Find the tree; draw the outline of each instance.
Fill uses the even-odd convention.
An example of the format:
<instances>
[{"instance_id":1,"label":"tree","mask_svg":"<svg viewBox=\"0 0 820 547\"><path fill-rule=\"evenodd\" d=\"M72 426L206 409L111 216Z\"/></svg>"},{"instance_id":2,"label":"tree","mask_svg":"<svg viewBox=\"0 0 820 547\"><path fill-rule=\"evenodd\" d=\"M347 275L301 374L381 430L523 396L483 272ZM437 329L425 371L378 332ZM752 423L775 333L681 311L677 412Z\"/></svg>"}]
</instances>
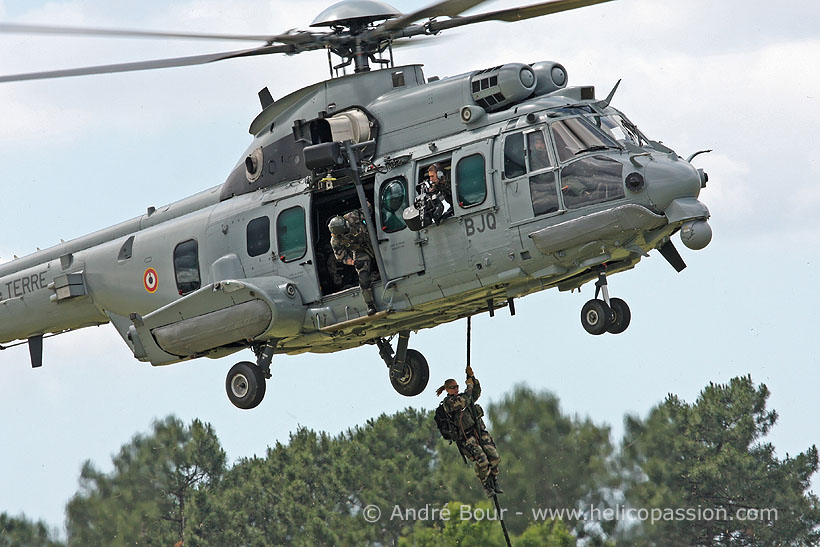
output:
<instances>
[{"instance_id":1,"label":"tree","mask_svg":"<svg viewBox=\"0 0 820 547\"><path fill-rule=\"evenodd\" d=\"M0 516L0 547L60 547L64 544L55 539L55 534L49 529L45 523L41 521L35 522L31 521L24 516L13 517L3 512Z\"/></svg>"},{"instance_id":2,"label":"tree","mask_svg":"<svg viewBox=\"0 0 820 547\"><path fill-rule=\"evenodd\" d=\"M225 476L218 489L197 495L186 545L236 544L253 545L356 545L366 543L396 544L402 531L413 526L414 522L388 518L393 507L416 508L427 504L443 503L451 492L438 489L434 472L438 435L429 412L408 409L390 416L385 415L334 437L302 428L292 435L286 445L280 443L268 450L267 457L239 461ZM369 505L377 505L385 516L376 523L368 523L361 512Z\"/></svg>"},{"instance_id":3,"label":"tree","mask_svg":"<svg viewBox=\"0 0 820 547\"><path fill-rule=\"evenodd\" d=\"M677 545L805 545L820 541L820 504L816 496L808 492L811 476L818 470L818 453L815 445L795 457L776 458L773 445L760 441L777 422L777 413L766 409L769 392L765 384L755 388L750 376L732 379L728 385L710 384L691 405L670 394L662 404L652 410L645 422L633 416L627 418L622 453L626 474L626 498L631 507L653 510L662 518L654 523L645 522L631 533L630 543Z\"/></svg>"},{"instance_id":4,"label":"tree","mask_svg":"<svg viewBox=\"0 0 820 547\"><path fill-rule=\"evenodd\" d=\"M225 470L225 455L211 426L196 420L187 428L177 418L169 417L162 421L155 422L150 436L136 435L113 459L113 471L108 474L100 472L88 461L83 466L80 478L80 490L67 505L67 523L69 544L120 545L138 543L149 545L172 545L183 540L189 501L195 491L209 488L218 483Z\"/></svg>"}]
</instances>

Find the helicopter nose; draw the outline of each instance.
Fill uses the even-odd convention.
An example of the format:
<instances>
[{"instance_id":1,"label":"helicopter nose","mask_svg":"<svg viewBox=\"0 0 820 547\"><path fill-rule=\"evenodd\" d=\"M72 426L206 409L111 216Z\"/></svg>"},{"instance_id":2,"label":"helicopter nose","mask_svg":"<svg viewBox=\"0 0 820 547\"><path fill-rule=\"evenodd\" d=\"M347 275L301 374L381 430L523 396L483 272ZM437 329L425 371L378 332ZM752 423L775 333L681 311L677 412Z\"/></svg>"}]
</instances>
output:
<instances>
[{"instance_id":1,"label":"helicopter nose","mask_svg":"<svg viewBox=\"0 0 820 547\"><path fill-rule=\"evenodd\" d=\"M645 167L646 188L652 204L659 210L663 211L676 199L689 197L697 198L701 188L701 177L699 172L688 162L678 158L655 158Z\"/></svg>"}]
</instances>

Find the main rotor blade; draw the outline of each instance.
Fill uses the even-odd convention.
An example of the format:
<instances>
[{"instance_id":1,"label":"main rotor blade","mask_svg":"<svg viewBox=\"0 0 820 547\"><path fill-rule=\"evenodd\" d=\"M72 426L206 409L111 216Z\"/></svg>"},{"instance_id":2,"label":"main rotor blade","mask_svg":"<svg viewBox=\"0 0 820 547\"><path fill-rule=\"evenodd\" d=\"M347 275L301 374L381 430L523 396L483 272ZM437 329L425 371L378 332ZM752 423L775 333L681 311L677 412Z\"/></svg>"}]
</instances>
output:
<instances>
[{"instance_id":1,"label":"main rotor blade","mask_svg":"<svg viewBox=\"0 0 820 547\"><path fill-rule=\"evenodd\" d=\"M613 0L556 0L533 5L462 17L458 17L443 21L433 21L430 25L430 30L435 33L439 31L480 22L491 21L515 22L532 18L607 2Z\"/></svg>"},{"instance_id":2,"label":"main rotor blade","mask_svg":"<svg viewBox=\"0 0 820 547\"><path fill-rule=\"evenodd\" d=\"M288 45L278 45L276 46L264 46L257 48L227 52L192 56L115 64L40 72L0 76L0 82L8 82L56 78L107 73L128 72L164 68L198 65L234 58L279 53L288 53L294 51L294 46Z\"/></svg>"},{"instance_id":3,"label":"main rotor blade","mask_svg":"<svg viewBox=\"0 0 820 547\"><path fill-rule=\"evenodd\" d=\"M311 34L303 31L297 33L280 35L211 34L211 33L169 32L98 28L90 28L10 23L0 23L0 33L37 34L114 37L133 38L164 38L187 39L228 40L237 40L263 42L298 43L303 43L311 40Z\"/></svg>"},{"instance_id":4,"label":"main rotor blade","mask_svg":"<svg viewBox=\"0 0 820 547\"><path fill-rule=\"evenodd\" d=\"M440 16L455 17L472 8L487 1L488 0L444 0L426 8L386 21L368 34L378 34L402 28L419 20Z\"/></svg>"}]
</instances>

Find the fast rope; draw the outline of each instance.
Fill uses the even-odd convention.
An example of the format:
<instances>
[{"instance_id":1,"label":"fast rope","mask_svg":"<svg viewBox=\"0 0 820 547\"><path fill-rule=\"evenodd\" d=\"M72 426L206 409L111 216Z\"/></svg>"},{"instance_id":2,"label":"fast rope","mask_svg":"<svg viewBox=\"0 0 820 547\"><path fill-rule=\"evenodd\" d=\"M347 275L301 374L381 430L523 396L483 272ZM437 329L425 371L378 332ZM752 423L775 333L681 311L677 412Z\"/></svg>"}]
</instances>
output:
<instances>
[{"instance_id":1,"label":"fast rope","mask_svg":"<svg viewBox=\"0 0 820 547\"><path fill-rule=\"evenodd\" d=\"M497 513L498 518L501 524L507 546L511 547L511 543L506 525L502 517L503 513L497 495L493 494L493 498ZM469 368L471 364L471 316L468 316L467 321L466 359L466 363Z\"/></svg>"}]
</instances>

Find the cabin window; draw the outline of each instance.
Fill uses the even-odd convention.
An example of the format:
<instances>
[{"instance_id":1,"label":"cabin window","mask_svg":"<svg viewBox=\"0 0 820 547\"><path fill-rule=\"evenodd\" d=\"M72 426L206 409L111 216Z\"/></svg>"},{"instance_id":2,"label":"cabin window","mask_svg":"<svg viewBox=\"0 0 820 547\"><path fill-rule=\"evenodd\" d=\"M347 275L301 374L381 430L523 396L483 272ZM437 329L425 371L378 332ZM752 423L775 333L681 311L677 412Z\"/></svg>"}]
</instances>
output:
<instances>
[{"instance_id":1,"label":"cabin window","mask_svg":"<svg viewBox=\"0 0 820 547\"><path fill-rule=\"evenodd\" d=\"M198 258L198 245L196 241L192 239L178 244L174 250L173 259L177 288L180 295L184 295L192 292L200 288L201 284L200 272Z\"/></svg>"},{"instance_id":2,"label":"cabin window","mask_svg":"<svg viewBox=\"0 0 820 547\"><path fill-rule=\"evenodd\" d=\"M571 118L552 123L551 129L559 160L563 162L570 160L582 153L611 148L620 148L614 140L583 118Z\"/></svg>"},{"instance_id":3,"label":"cabin window","mask_svg":"<svg viewBox=\"0 0 820 547\"><path fill-rule=\"evenodd\" d=\"M623 186L622 164L614 159L603 156L591 156L579 160L564 167L561 173L561 189L565 206L569 209L577 208L583 206L623 198L625 194Z\"/></svg>"},{"instance_id":4,"label":"cabin window","mask_svg":"<svg viewBox=\"0 0 820 547\"><path fill-rule=\"evenodd\" d=\"M508 136L505 140L504 145L504 178L511 179L524 175L527 171L525 163L524 138L523 134L519 132Z\"/></svg>"},{"instance_id":5,"label":"cabin window","mask_svg":"<svg viewBox=\"0 0 820 547\"><path fill-rule=\"evenodd\" d=\"M305 213L303 208L299 206L295 206L285 210L280 213L277 219L277 234L278 254L280 259L284 262L289 262L300 259L305 256L307 249L307 239L305 225Z\"/></svg>"},{"instance_id":6,"label":"cabin window","mask_svg":"<svg viewBox=\"0 0 820 547\"><path fill-rule=\"evenodd\" d=\"M387 233L397 232L405 228L405 223L402 217L402 213L409 205L405 177L400 177L388 181L383 184L380 193L379 201L380 207L380 217L382 230Z\"/></svg>"},{"instance_id":7,"label":"cabin window","mask_svg":"<svg viewBox=\"0 0 820 547\"><path fill-rule=\"evenodd\" d=\"M254 257L267 253L270 249L270 220L266 215L252 220L248 223L246 231L247 241L247 251L249 256Z\"/></svg>"},{"instance_id":8,"label":"cabin window","mask_svg":"<svg viewBox=\"0 0 820 547\"><path fill-rule=\"evenodd\" d=\"M456 185L458 201L461 207L469 207L478 205L484 202L487 196L487 192L484 157L480 154L473 154L459 160L456 167Z\"/></svg>"}]
</instances>

